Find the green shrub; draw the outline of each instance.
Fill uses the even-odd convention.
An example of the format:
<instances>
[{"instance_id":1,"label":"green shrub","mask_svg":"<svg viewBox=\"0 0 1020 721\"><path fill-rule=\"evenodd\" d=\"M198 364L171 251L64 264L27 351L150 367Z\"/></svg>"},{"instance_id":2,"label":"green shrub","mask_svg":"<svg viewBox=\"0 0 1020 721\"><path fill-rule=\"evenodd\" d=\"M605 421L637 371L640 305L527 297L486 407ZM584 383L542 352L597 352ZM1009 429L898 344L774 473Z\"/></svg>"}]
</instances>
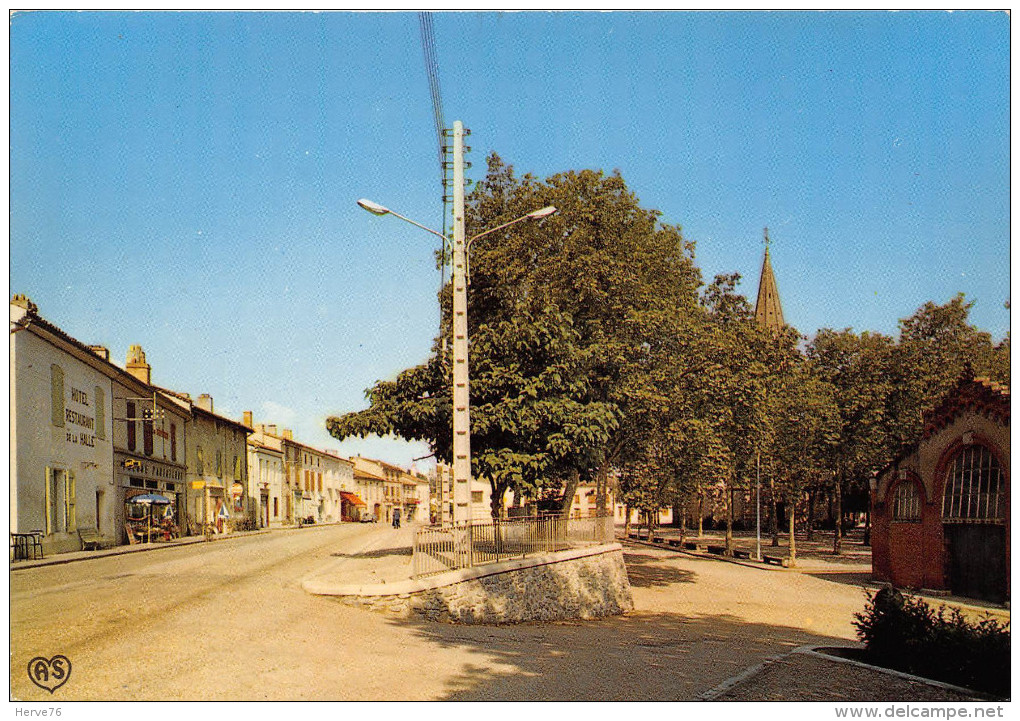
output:
<instances>
[{"instance_id":1,"label":"green shrub","mask_svg":"<svg viewBox=\"0 0 1020 721\"><path fill-rule=\"evenodd\" d=\"M1010 695L1010 633L1008 627L989 617L976 622L968 622L958 609L948 609L941 605L936 611L922 600L902 593L892 588L883 588L870 597L863 612L853 614L858 637L865 645L869 662L882 666L1004 697Z\"/></svg>"}]
</instances>

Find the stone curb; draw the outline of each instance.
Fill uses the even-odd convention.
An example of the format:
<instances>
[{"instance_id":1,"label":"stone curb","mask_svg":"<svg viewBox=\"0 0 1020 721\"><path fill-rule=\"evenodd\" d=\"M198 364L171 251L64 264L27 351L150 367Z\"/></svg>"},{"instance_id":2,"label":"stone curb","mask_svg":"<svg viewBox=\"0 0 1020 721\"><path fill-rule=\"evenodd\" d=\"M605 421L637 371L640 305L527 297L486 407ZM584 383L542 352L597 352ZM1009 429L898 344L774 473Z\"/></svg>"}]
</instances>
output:
<instances>
[{"instance_id":1,"label":"stone curb","mask_svg":"<svg viewBox=\"0 0 1020 721\"><path fill-rule=\"evenodd\" d=\"M712 701L737 687L749 682L773 664L795 654L811 655L835 662L860 667L871 671L893 676L932 687L948 690L968 696L975 700L1002 700L995 697L962 687L858 661L824 653L818 649L833 648L861 648L857 646L847 646L841 647L810 645L804 645L784 654L773 656L724 681L720 684L696 697L697 701Z\"/></svg>"},{"instance_id":2,"label":"stone curb","mask_svg":"<svg viewBox=\"0 0 1020 721\"><path fill-rule=\"evenodd\" d=\"M92 552L70 552L53 556L49 558L40 559L23 562L10 562L10 572L14 572L41 567L65 564L142 552L170 549L202 543L209 541L216 542L267 534L277 529L261 529L256 531L236 532L218 537L214 536L208 539L198 536L185 537L174 541L159 543L119 546ZM86 553L90 555L73 555Z\"/></svg>"},{"instance_id":3,"label":"stone curb","mask_svg":"<svg viewBox=\"0 0 1020 721\"><path fill-rule=\"evenodd\" d=\"M570 550L465 569L451 571L419 579L409 579L391 583L353 584L338 584L313 577L304 580L301 585L305 591L314 595L374 597L407 594L444 587L469 580L478 579L510 571L555 564L564 561L610 553L622 549L621 543L614 543Z\"/></svg>"}]
</instances>

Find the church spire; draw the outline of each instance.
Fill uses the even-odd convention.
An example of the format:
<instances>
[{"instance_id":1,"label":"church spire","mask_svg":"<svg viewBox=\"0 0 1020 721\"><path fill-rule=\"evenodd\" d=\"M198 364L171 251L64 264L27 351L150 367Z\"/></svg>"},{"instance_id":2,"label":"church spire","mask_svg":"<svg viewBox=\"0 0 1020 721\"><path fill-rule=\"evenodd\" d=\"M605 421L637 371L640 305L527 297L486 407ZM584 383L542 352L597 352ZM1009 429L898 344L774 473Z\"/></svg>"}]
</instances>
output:
<instances>
[{"instance_id":1,"label":"church spire","mask_svg":"<svg viewBox=\"0 0 1020 721\"><path fill-rule=\"evenodd\" d=\"M770 261L769 246L770 242L767 226L764 231L765 252L759 284L758 294L755 309L755 320L761 325L772 330L779 330L785 325L777 286Z\"/></svg>"}]
</instances>

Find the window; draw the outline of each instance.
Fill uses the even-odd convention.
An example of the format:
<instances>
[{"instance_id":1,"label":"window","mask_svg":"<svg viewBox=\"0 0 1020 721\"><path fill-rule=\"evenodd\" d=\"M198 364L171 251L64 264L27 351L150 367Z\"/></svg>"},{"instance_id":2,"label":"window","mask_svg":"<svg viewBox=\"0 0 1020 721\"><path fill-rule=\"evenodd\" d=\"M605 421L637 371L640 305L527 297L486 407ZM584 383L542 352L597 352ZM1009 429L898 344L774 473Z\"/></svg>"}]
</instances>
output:
<instances>
[{"instance_id":1,"label":"window","mask_svg":"<svg viewBox=\"0 0 1020 721\"><path fill-rule=\"evenodd\" d=\"M105 395L102 387L96 386L94 392L96 415L96 437L101 440L105 440Z\"/></svg>"},{"instance_id":2,"label":"window","mask_svg":"<svg viewBox=\"0 0 1020 721\"><path fill-rule=\"evenodd\" d=\"M322 474L323 473L318 473L318 479L317 490L321 493L323 489Z\"/></svg>"},{"instance_id":3,"label":"window","mask_svg":"<svg viewBox=\"0 0 1020 721\"><path fill-rule=\"evenodd\" d=\"M904 480L896 486L893 508L893 520L900 521L919 521L921 517L920 492L917 485L912 480Z\"/></svg>"},{"instance_id":4,"label":"window","mask_svg":"<svg viewBox=\"0 0 1020 721\"><path fill-rule=\"evenodd\" d=\"M64 391L64 374L62 369L59 365L51 364L51 416L52 424L57 427L64 427L65 406Z\"/></svg>"},{"instance_id":5,"label":"window","mask_svg":"<svg viewBox=\"0 0 1020 721\"><path fill-rule=\"evenodd\" d=\"M471 503L483 503L483 491L471 491Z\"/></svg>"},{"instance_id":6,"label":"window","mask_svg":"<svg viewBox=\"0 0 1020 721\"><path fill-rule=\"evenodd\" d=\"M273 514L274 518L279 517L279 509L278 504L279 498L274 496L273 499Z\"/></svg>"},{"instance_id":7,"label":"window","mask_svg":"<svg viewBox=\"0 0 1020 721\"><path fill-rule=\"evenodd\" d=\"M171 460L175 462L177 458L176 449L176 426L173 422L170 425L170 444Z\"/></svg>"},{"instance_id":8,"label":"window","mask_svg":"<svg viewBox=\"0 0 1020 721\"><path fill-rule=\"evenodd\" d=\"M135 416L136 410L134 402L126 402L127 430L127 446L129 451L135 451L136 447L136 435Z\"/></svg>"},{"instance_id":9,"label":"window","mask_svg":"<svg viewBox=\"0 0 1020 721\"><path fill-rule=\"evenodd\" d=\"M1006 506L1001 471L998 461L985 446L970 446L959 452L951 466L943 500L943 522L1001 522L1005 520Z\"/></svg>"}]
</instances>

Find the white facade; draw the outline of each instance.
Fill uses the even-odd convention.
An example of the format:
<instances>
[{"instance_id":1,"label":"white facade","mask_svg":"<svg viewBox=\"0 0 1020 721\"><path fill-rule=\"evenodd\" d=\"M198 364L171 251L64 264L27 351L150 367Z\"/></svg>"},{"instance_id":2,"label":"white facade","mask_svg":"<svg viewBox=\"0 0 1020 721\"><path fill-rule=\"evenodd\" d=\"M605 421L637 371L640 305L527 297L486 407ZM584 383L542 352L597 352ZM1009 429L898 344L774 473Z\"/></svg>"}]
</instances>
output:
<instances>
[{"instance_id":1,"label":"white facade","mask_svg":"<svg viewBox=\"0 0 1020 721\"><path fill-rule=\"evenodd\" d=\"M84 346L30 312L28 299L11 301L10 372L10 520L12 532L43 531L43 553L79 550L78 528L96 528L112 545L116 535L114 506L111 396L111 377L116 371Z\"/></svg>"},{"instance_id":2,"label":"white facade","mask_svg":"<svg viewBox=\"0 0 1020 721\"><path fill-rule=\"evenodd\" d=\"M256 503L257 526L261 528L279 526L283 524L282 510L284 482L284 465L282 448L278 439L264 436L257 439L249 438L248 443L249 495Z\"/></svg>"}]
</instances>

